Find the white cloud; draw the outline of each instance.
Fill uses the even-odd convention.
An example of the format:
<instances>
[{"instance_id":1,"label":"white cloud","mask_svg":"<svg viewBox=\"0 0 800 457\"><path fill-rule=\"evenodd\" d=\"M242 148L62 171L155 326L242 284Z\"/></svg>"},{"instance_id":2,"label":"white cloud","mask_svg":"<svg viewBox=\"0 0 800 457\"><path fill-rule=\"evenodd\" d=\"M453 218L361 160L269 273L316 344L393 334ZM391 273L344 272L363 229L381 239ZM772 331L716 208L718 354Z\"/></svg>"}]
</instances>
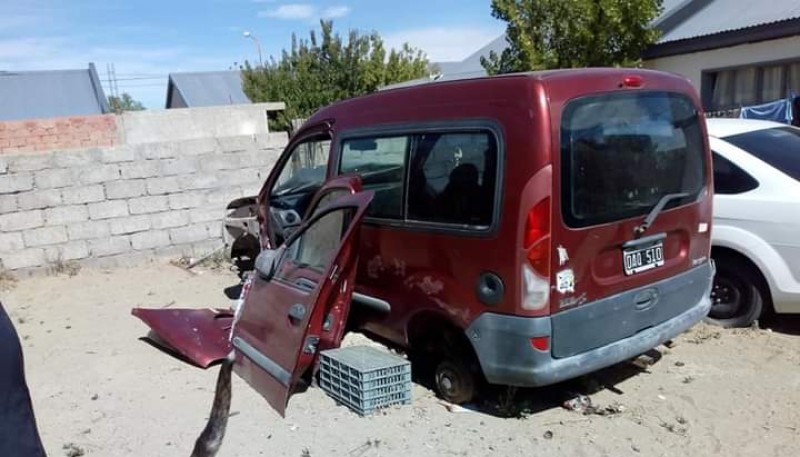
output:
<instances>
[{"instance_id":1,"label":"white cloud","mask_svg":"<svg viewBox=\"0 0 800 457\"><path fill-rule=\"evenodd\" d=\"M317 12L316 7L308 4L284 4L286 5L281 5L274 9L260 12L259 16L286 20L311 19Z\"/></svg>"},{"instance_id":2,"label":"white cloud","mask_svg":"<svg viewBox=\"0 0 800 457\"><path fill-rule=\"evenodd\" d=\"M503 33L503 27L469 27L465 26L447 27L435 27L405 30L383 35L387 47L399 48L406 43L425 52L431 62L445 62L462 60L481 48Z\"/></svg>"},{"instance_id":3,"label":"white cloud","mask_svg":"<svg viewBox=\"0 0 800 457\"><path fill-rule=\"evenodd\" d=\"M327 19L340 18L346 16L351 12L351 8L347 6L332 6L321 10L314 5L302 3L295 3L291 4L285 4L269 10L262 11L258 13L259 17L273 18L285 20L306 20L322 18Z\"/></svg>"},{"instance_id":4,"label":"white cloud","mask_svg":"<svg viewBox=\"0 0 800 457\"><path fill-rule=\"evenodd\" d=\"M351 10L351 8L347 6L332 6L324 9L320 15L321 18L328 19L338 18L343 17L349 14Z\"/></svg>"}]
</instances>

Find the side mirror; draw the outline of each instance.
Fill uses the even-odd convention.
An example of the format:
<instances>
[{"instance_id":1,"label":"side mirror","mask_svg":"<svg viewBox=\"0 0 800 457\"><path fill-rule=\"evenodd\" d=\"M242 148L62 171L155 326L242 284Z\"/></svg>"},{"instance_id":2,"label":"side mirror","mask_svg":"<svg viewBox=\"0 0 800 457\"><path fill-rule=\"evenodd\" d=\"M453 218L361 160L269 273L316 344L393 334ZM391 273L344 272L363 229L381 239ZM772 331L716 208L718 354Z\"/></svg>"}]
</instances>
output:
<instances>
[{"instance_id":1,"label":"side mirror","mask_svg":"<svg viewBox=\"0 0 800 457\"><path fill-rule=\"evenodd\" d=\"M255 269L262 279L269 280L274 276L280 257L281 249L275 250L262 250L257 257L255 261Z\"/></svg>"}]
</instances>

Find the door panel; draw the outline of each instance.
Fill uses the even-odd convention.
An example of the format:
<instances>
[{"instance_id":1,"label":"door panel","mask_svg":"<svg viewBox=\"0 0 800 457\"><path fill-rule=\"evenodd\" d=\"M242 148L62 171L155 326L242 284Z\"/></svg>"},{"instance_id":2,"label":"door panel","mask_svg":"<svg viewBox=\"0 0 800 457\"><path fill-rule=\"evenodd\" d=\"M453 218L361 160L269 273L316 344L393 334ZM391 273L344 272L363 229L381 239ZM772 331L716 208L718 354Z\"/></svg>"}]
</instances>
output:
<instances>
[{"instance_id":1,"label":"door panel","mask_svg":"<svg viewBox=\"0 0 800 457\"><path fill-rule=\"evenodd\" d=\"M148 342L177 356L182 359L200 367L205 368L226 358L232 349L229 339L233 316L229 310L196 309L154 309L134 308L131 313L140 319L151 328L153 335L147 338Z\"/></svg>"},{"instance_id":2,"label":"door panel","mask_svg":"<svg viewBox=\"0 0 800 457\"><path fill-rule=\"evenodd\" d=\"M364 192L342 197L318 211L311 208L308 213L313 215L284 244L274 278L267 280L256 274L233 330L232 341L236 354L235 371L261 394L276 411L283 415L290 396L301 378L316 362L322 339L326 348L338 346L347 315L354 276L360 225L365 211L373 196L372 192Z\"/></svg>"}]
</instances>

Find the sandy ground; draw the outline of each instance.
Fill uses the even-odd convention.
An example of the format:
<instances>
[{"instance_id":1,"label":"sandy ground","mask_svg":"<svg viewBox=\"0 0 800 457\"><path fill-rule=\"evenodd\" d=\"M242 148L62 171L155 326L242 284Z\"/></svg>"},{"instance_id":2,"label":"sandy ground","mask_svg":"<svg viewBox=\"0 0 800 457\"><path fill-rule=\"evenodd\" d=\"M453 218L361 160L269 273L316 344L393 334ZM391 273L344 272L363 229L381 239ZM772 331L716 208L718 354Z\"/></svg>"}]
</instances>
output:
<instances>
[{"instance_id":1,"label":"sandy ground","mask_svg":"<svg viewBox=\"0 0 800 457\"><path fill-rule=\"evenodd\" d=\"M687 456L723 455L800 456L800 320L794 319L773 330L725 331L702 325L680 337L674 349L658 348L659 361L644 370L625 363L578 382L546 389L518 391L505 408L523 411L510 419L483 412L450 412L428 389L415 383L413 405L388 409L373 417L362 418L337 405L316 387L292 399L285 420L270 410L264 401L238 378L234 380L232 414L220 456L370 456L452 455ZM146 334L146 327L130 315L131 307L199 307L228 305L222 289L237 282L230 272L204 270L195 276L171 265L155 264L133 269L82 271L75 277L59 276L21 280L0 296L22 335L29 381L40 430L49 455L117 456L188 456L210 408L217 369L205 371L182 364L137 339ZM584 415L559 406L571 391L589 393L594 405L612 410L610 416ZM359 334L348 337L348 344L365 342ZM506 390L500 389L493 404L504 399Z\"/></svg>"}]
</instances>

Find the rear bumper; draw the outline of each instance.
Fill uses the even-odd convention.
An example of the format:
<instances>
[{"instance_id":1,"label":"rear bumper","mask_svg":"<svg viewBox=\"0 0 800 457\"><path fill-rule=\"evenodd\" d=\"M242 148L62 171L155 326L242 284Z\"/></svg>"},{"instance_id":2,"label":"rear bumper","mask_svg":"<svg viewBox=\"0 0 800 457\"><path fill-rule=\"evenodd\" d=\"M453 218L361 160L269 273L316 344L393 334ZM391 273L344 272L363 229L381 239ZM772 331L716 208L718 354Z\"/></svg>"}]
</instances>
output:
<instances>
[{"instance_id":1,"label":"rear bumper","mask_svg":"<svg viewBox=\"0 0 800 457\"><path fill-rule=\"evenodd\" d=\"M485 313L475 320L467 329L467 334L476 352L484 374L490 383L497 384L530 387L548 385L580 376L635 357L673 338L691 327L706 316L711 306L709 295L715 269L712 263L708 263L695 268L686 273L643 288L625 292L609 299L622 306L633 302L632 298L645 289L662 286L668 289L674 288L675 282L686 281L688 277L703 284L703 292L693 305L679 314L656 325L640 331L628 337L568 357L554 358L551 351L540 351L532 347L530 338L536 336L552 336L552 317L532 318ZM669 297L662 297L659 306L669 306ZM583 306L592 307L594 302Z\"/></svg>"}]
</instances>

